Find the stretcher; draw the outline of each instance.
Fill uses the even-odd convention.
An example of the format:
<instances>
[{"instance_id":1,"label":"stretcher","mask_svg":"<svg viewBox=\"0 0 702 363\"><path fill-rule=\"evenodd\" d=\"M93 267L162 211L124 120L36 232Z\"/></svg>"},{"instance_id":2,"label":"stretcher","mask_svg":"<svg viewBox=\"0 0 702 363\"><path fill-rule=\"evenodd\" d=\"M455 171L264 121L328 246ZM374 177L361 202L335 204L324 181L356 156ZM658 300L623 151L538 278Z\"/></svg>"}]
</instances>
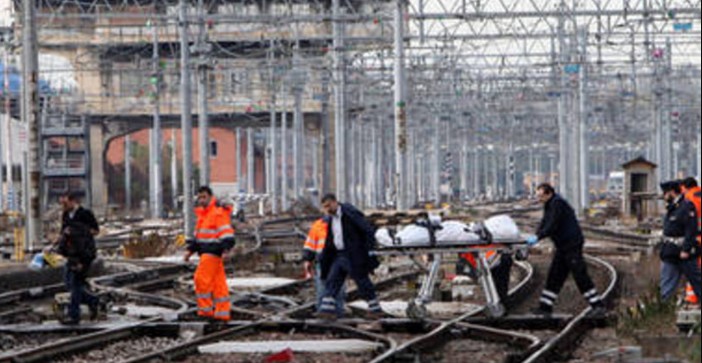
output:
<instances>
[{"instance_id":1,"label":"stretcher","mask_svg":"<svg viewBox=\"0 0 702 363\"><path fill-rule=\"evenodd\" d=\"M409 302L407 310L408 317L421 320L427 318L427 305L431 303L435 287L439 278L444 255L472 253L476 258L477 279L486 296L486 312L492 317L498 318L506 315L506 309L497 292L491 270L491 265L487 257L488 251L495 251L499 255L509 254L520 260L526 260L528 256L527 236L520 233L516 224L509 216L497 216L483 222L467 225L456 222L442 222L435 218L429 218L407 227L394 236L386 229L379 230L376 235L379 247L371 253L376 256L430 256L432 261L425 282L421 287L416 297Z\"/></svg>"}]
</instances>

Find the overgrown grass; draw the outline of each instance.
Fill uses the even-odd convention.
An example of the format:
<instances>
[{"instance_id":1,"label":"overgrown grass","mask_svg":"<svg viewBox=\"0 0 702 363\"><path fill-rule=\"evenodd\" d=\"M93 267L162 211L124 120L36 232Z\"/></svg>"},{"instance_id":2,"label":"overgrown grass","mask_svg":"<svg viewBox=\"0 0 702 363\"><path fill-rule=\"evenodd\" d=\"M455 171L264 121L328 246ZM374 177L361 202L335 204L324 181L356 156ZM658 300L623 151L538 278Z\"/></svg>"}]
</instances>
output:
<instances>
[{"instance_id":1,"label":"overgrown grass","mask_svg":"<svg viewBox=\"0 0 702 363\"><path fill-rule=\"evenodd\" d=\"M702 361L702 341L698 339L694 345L691 349L691 351L686 354L687 357L690 362L698 362ZM700 334L699 330L700 328L698 324L696 333L695 334L699 335Z\"/></svg>"},{"instance_id":2,"label":"overgrown grass","mask_svg":"<svg viewBox=\"0 0 702 363\"><path fill-rule=\"evenodd\" d=\"M634 337L638 332L645 331L649 334L665 334L675 331L676 313L676 305L674 301L664 301L660 295L657 284L649 287L649 292L640 299L635 306L627 308L619 313L617 331L619 336Z\"/></svg>"},{"instance_id":3,"label":"overgrown grass","mask_svg":"<svg viewBox=\"0 0 702 363\"><path fill-rule=\"evenodd\" d=\"M632 338L636 340L640 335L653 336L664 336L674 334L678 334L676 323L677 317L677 307L675 301L666 301L661 298L657 284L653 284L648 288L649 292L637 301L636 306L625 308L619 312L619 316L617 328L617 335L621 338ZM698 362L702 361L702 342L698 339L692 346L688 341L681 341L677 351L680 357L684 357L690 362ZM698 324L694 329L693 334L698 337L701 333L701 326Z\"/></svg>"}]
</instances>

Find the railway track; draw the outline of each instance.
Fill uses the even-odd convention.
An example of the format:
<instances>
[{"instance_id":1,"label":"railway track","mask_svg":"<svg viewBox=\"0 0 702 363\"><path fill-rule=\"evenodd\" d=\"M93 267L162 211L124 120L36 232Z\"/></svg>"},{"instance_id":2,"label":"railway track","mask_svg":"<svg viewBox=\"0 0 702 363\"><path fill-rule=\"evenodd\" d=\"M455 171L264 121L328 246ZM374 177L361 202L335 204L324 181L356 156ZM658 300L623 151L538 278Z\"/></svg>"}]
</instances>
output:
<instances>
[{"instance_id":1,"label":"railway track","mask_svg":"<svg viewBox=\"0 0 702 363\"><path fill-rule=\"evenodd\" d=\"M491 361L501 354L504 362L540 363L562 361L585 333L599 324L605 323L602 319L590 319L588 315L591 309L587 308L573 315L557 316L545 318L531 316L511 317L501 320L479 318L482 309L469 312L457 319L442 323L428 332L408 341L374 360L373 363L396 362L448 362L452 360L433 360L427 357L445 348L447 342L469 338L473 344L488 343L493 344L484 348L497 355L491 357ZM588 255L588 264L604 272L610 277L603 296L607 301L614 297L619 278L615 268L605 261ZM551 329L558 330L555 334L545 339L540 339L530 332ZM525 288L518 286L511 294L514 294ZM473 355L472 359L480 360Z\"/></svg>"},{"instance_id":2,"label":"railway track","mask_svg":"<svg viewBox=\"0 0 702 363\"><path fill-rule=\"evenodd\" d=\"M447 338L452 336L453 329L468 319L482 314L486 311L486 307L482 306L474 309L455 319L444 322L437 322L430 332L413 339L390 350L372 361L372 363L376 363L391 362L404 359L405 356L410 355L417 351L421 351L423 347L436 347L438 342L445 342ZM534 271L530 264L518 264L518 266L527 272L520 283L509 292L513 299L526 295L528 291L532 286ZM509 335L507 331L503 336Z\"/></svg>"},{"instance_id":3,"label":"railway track","mask_svg":"<svg viewBox=\"0 0 702 363\"><path fill-rule=\"evenodd\" d=\"M42 333L48 336L60 332L68 337L27 349L0 354L0 362L81 362L112 354L115 360L99 358L104 362L165 362L177 359L186 362L204 361L197 348L221 340L262 340L268 333L294 340L302 338L319 341L331 338L351 338L377 344L376 350L360 356L359 360L344 360L342 356L315 354L315 358L339 362L422 362L421 355L443 349L441 342L451 340L466 340L508 352L505 362L549 362L558 360L595 322L587 318L587 309L567 317L558 316L548 321L528 320L522 328L525 332L512 332L509 326L500 327L494 322L480 317L486 308L478 307L454 319L445 321L433 320L419 322L405 319L385 319L369 332L368 325L374 323L361 319L348 319L330 324L311 319L315 306L311 281L296 281L286 285L263 289L234 296L233 316L237 319L229 324L213 325L191 320L195 317L192 299L162 297L192 273L192 267L178 264L164 264L144 270L95 278L92 283L99 291L124 294L151 303L163 298L178 305L172 307L178 312L172 316L158 316L120 324L105 324L101 326L46 329ZM300 218L281 221L269 221L257 226L253 236L253 244L247 246L236 261L244 262L266 246L267 241L298 237ZM528 264L519 264L524 273L521 281L511 292L511 302L518 305L534 288L534 269ZM418 268L405 271L399 271L377 283L380 294L415 278L422 272ZM604 261L590 257L590 263L609 272L611 283L605 293L605 297L612 297L617 279L616 271ZM538 325L561 329L546 340L528 332ZM6 299L27 297L28 291L0 296ZM409 334L407 341L392 338L392 331ZM209 362L228 361L209 355L205 360ZM354 291L349 292L349 302L357 297ZM50 294L55 290L47 289L44 294ZM19 329L13 333L21 334ZM300 358L304 362L307 356Z\"/></svg>"}]
</instances>

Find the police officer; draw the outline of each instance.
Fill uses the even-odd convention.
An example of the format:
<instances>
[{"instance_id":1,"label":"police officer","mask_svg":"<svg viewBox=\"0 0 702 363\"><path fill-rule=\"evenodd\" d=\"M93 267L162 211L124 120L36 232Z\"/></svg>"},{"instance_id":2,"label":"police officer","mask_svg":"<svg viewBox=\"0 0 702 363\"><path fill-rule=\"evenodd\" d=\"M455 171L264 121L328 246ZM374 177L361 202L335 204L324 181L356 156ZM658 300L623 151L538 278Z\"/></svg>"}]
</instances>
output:
<instances>
[{"instance_id":1,"label":"police officer","mask_svg":"<svg viewBox=\"0 0 702 363\"><path fill-rule=\"evenodd\" d=\"M682 194L680 181L671 181L660 184L664 195L664 199L667 204L667 213L664 219L663 238L660 254L662 265L660 288L663 299L668 300L674 296L682 275L686 276L693 288L695 295L699 298L701 293L702 277L697 261L697 257L701 253L696 241L699 230L697 220L697 215L694 205L684 198Z\"/></svg>"},{"instance_id":2,"label":"police officer","mask_svg":"<svg viewBox=\"0 0 702 363\"><path fill-rule=\"evenodd\" d=\"M538 315L550 315L560 292L568 277L572 273L578 288L592 308L591 315L596 316L604 315L605 311L604 304L593 282L588 273L586 264L583 256L584 236L573 208L560 195L556 194L554 189L550 184L544 183L537 188L537 195L540 201L544 206L544 215L536 235L529 238L527 242L533 246L543 239L549 238L555 243L556 251L549 272L545 289L542 293L539 307L533 312Z\"/></svg>"}]
</instances>

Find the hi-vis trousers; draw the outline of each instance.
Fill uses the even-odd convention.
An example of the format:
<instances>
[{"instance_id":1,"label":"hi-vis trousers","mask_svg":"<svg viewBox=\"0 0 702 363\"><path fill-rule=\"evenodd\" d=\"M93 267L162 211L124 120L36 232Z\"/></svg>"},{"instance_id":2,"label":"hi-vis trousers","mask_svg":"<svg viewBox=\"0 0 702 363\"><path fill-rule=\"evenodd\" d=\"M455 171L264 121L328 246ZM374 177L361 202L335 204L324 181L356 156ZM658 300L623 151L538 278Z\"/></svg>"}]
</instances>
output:
<instances>
[{"instance_id":1,"label":"hi-vis trousers","mask_svg":"<svg viewBox=\"0 0 702 363\"><path fill-rule=\"evenodd\" d=\"M229 321L231 305L225 271L223 261L221 257L209 254L201 254L200 261L194 276L194 280L198 307L198 315L224 321Z\"/></svg>"}]
</instances>

